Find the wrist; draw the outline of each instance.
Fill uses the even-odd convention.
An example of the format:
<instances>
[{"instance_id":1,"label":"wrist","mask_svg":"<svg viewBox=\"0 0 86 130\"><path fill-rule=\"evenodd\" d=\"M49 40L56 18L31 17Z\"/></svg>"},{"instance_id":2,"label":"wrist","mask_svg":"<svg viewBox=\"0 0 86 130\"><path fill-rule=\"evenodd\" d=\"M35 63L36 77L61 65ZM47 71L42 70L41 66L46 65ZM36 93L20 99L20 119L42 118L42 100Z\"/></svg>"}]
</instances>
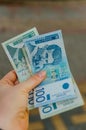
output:
<instances>
[{"instance_id":1,"label":"wrist","mask_svg":"<svg viewBox=\"0 0 86 130\"><path fill-rule=\"evenodd\" d=\"M11 118L9 118L11 117L6 115L5 117L4 114L0 114L0 128L3 130L20 130L19 126L16 120Z\"/></svg>"},{"instance_id":2,"label":"wrist","mask_svg":"<svg viewBox=\"0 0 86 130\"><path fill-rule=\"evenodd\" d=\"M1 116L0 114L0 128L3 130L13 130L11 128L11 124L10 119L5 116Z\"/></svg>"},{"instance_id":3,"label":"wrist","mask_svg":"<svg viewBox=\"0 0 86 130\"><path fill-rule=\"evenodd\" d=\"M9 116L7 115L9 114L1 114L0 112L0 126L1 130L27 130L28 128L28 117L26 116L25 118L24 114L20 113L19 116L14 117L16 118L13 118Z\"/></svg>"}]
</instances>

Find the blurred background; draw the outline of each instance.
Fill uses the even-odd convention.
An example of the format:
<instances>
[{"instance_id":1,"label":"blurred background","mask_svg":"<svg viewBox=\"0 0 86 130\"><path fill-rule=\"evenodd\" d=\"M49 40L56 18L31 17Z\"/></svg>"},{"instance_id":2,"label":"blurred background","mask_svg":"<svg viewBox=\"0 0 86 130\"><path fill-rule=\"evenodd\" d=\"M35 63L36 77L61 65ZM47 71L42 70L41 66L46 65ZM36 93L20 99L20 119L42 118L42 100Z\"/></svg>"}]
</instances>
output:
<instances>
[{"instance_id":1,"label":"blurred background","mask_svg":"<svg viewBox=\"0 0 86 130\"><path fill-rule=\"evenodd\" d=\"M60 29L62 30L65 46L68 59L71 70L76 81L78 85L82 95L84 99L85 102L86 100L86 0L56 0L14 0L16 1L10 0L0 0L0 43L1 43L19 34L32 28L33 27L37 27L39 34L41 34ZM38 110L31 111L30 118L30 130L86 130L86 105L84 105L84 106L67 112L42 121L40 119L38 112ZM7 57L2 48L0 44L0 78L2 78L8 71L12 69Z\"/></svg>"}]
</instances>

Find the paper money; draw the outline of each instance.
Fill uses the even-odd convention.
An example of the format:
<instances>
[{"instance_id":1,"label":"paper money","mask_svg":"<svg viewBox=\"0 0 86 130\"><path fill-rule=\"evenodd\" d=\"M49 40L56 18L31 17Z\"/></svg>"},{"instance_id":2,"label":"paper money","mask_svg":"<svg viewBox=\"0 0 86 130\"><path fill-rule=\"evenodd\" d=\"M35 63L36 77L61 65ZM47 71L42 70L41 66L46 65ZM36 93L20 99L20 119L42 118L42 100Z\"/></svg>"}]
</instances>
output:
<instances>
[{"instance_id":1,"label":"paper money","mask_svg":"<svg viewBox=\"0 0 86 130\"><path fill-rule=\"evenodd\" d=\"M33 75L32 73L30 61L29 62L28 56L26 52L25 46L23 46L22 49L23 53L25 57L26 62L29 69L30 76Z\"/></svg>"},{"instance_id":2,"label":"paper money","mask_svg":"<svg viewBox=\"0 0 86 130\"><path fill-rule=\"evenodd\" d=\"M75 108L83 105L84 103L79 91L77 84L74 82L74 86L75 92L77 96L77 97L73 99L69 99L59 102L51 104L48 104L43 106L39 108L39 111L41 119L49 118L49 117L65 112L71 110Z\"/></svg>"},{"instance_id":3,"label":"paper money","mask_svg":"<svg viewBox=\"0 0 86 130\"><path fill-rule=\"evenodd\" d=\"M28 66L23 52L22 49L24 43L23 42L24 39L30 38L35 36L39 34L38 33L36 29L37 28L34 28L21 34L3 43L2 44L3 47L13 67L17 74L19 81L22 82L29 78L31 75L30 76L29 66ZM28 106L29 104L29 109L35 108L34 107L33 95L34 97L33 92L32 90L29 95Z\"/></svg>"},{"instance_id":4,"label":"paper money","mask_svg":"<svg viewBox=\"0 0 86 130\"><path fill-rule=\"evenodd\" d=\"M72 98L73 98L76 96L74 91L73 84L71 77L71 75L67 59L62 36L61 30L60 30L58 31L57 31L49 33L34 37L34 38L24 40L26 50L31 66L32 73L34 73L38 72L42 70L45 70L47 74L47 78L34 90L34 103L35 107L38 107L47 104L51 104L51 103L67 99Z\"/></svg>"},{"instance_id":5,"label":"paper money","mask_svg":"<svg viewBox=\"0 0 86 130\"><path fill-rule=\"evenodd\" d=\"M64 45L62 35L60 30L46 34L45 34L38 36L38 32L37 32L36 28L34 28L17 36L3 43L2 44L3 47L11 63L17 74L19 81L22 82L29 78L31 75L42 70L46 70L47 76L46 80L39 85L35 90L35 92L33 91L30 92L28 98L28 108L31 109L41 106L39 109L41 119L44 119L53 116L80 106L84 104L83 100L81 96L78 88L76 84L71 75L71 74L67 59ZM34 105L35 102L35 107Z\"/></svg>"}]
</instances>

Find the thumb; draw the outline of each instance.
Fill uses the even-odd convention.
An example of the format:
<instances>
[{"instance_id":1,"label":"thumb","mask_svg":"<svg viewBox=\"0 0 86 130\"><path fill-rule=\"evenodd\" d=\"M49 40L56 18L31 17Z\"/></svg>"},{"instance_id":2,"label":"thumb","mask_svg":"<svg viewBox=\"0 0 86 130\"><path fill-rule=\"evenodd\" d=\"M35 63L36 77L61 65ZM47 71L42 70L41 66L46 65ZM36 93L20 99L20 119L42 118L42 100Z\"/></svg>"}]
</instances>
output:
<instances>
[{"instance_id":1,"label":"thumb","mask_svg":"<svg viewBox=\"0 0 86 130\"><path fill-rule=\"evenodd\" d=\"M18 88L27 92L28 93L29 92L39 84L44 80L46 76L46 72L44 71L42 71L38 73L33 75L34 76L32 76L27 80L17 85Z\"/></svg>"}]
</instances>

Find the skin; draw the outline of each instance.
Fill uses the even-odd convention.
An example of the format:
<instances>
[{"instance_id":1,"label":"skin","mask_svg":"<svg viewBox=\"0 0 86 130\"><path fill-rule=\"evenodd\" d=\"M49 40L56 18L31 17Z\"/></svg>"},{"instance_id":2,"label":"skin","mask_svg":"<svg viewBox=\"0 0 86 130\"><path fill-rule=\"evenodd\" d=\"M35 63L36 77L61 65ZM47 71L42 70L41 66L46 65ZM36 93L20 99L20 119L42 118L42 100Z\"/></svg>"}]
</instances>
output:
<instances>
[{"instance_id":1,"label":"skin","mask_svg":"<svg viewBox=\"0 0 86 130\"><path fill-rule=\"evenodd\" d=\"M17 76L15 72L16 71L10 71L8 74L3 77L0 81L0 128L2 128L4 130L25 130L29 129L29 121L28 116L29 118L29 112L27 108L28 102L28 93L39 84L45 79L46 75L45 71L40 72L36 74L31 77L26 81L21 83L18 82Z\"/></svg>"}]
</instances>

